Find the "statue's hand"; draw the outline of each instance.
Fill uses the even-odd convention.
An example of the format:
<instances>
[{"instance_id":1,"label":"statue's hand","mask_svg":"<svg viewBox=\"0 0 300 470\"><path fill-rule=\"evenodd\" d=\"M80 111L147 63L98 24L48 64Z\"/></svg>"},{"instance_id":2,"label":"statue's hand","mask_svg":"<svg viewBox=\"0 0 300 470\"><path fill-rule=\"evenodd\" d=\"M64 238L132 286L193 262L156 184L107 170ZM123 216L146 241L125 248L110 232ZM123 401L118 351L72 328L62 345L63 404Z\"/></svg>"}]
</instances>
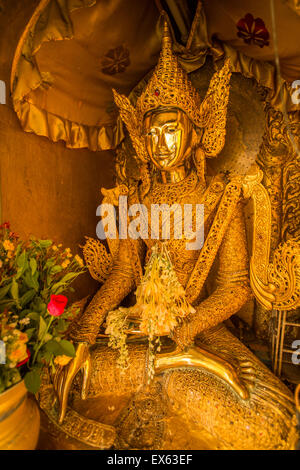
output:
<instances>
[{"instance_id":1,"label":"statue's hand","mask_svg":"<svg viewBox=\"0 0 300 470\"><path fill-rule=\"evenodd\" d=\"M86 398L88 393L91 371L91 360L89 350L89 345L86 343L78 343L75 357L65 366L59 366L56 371L53 380L55 392L58 400L59 408L59 424L63 422L66 412L68 401L69 392L74 378L79 370L83 369L83 379L81 393L82 400Z\"/></svg>"},{"instance_id":2,"label":"statue's hand","mask_svg":"<svg viewBox=\"0 0 300 470\"><path fill-rule=\"evenodd\" d=\"M171 335L171 337L176 343L178 347L182 350L191 345L194 341L193 329L191 323L192 322L183 322L182 324L175 328Z\"/></svg>"}]
</instances>

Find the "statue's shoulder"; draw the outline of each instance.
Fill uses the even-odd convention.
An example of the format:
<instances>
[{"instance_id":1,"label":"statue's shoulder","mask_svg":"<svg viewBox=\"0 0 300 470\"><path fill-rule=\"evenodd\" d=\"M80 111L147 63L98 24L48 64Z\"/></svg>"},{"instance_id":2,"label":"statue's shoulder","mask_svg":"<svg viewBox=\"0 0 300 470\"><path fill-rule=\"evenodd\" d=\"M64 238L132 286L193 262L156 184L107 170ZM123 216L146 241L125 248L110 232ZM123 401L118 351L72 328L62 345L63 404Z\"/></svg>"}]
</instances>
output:
<instances>
[{"instance_id":1,"label":"statue's shoulder","mask_svg":"<svg viewBox=\"0 0 300 470\"><path fill-rule=\"evenodd\" d=\"M101 192L104 197L103 199L103 203L109 203L115 206L119 206L119 200L120 196L124 196L125 197L130 198L132 194L135 194L137 190L137 185L131 184L121 183L123 184L119 184L112 188L106 189L108 188L101 188Z\"/></svg>"},{"instance_id":2,"label":"statue's shoulder","mask_svg":"<svg viewBox=\"0 0 300 470\"><path fill-rule=\"evenodd\" d=\"M207 188L209 192L215 194L224 195L224 199L232 199L237 200L241 202L245 200L243 188L244 184L244 177L237 175L232 175L227 172L221 172L213 176L207 178Z\"/></svg>"},{"instance_id":3,"label":"statue's shoulder","mask_svg":"<svg viewBox=\"0 0 300 470\"><path fill-rule=\"evenodd\" d=\"M225 174L223 173L219 173L213 176L209 176L206 178L207 186L207 190L210 192L219 194L224 192L225 188L229 181Z\"/></svg>"}]
</instances>

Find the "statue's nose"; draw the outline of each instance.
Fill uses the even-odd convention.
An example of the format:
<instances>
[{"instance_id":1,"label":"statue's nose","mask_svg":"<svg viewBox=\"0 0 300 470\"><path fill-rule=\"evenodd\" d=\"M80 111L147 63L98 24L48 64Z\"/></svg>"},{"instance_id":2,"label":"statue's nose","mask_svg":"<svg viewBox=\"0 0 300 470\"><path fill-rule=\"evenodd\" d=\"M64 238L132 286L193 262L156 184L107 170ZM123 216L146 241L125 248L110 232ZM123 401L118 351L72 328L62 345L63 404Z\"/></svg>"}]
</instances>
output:
<instances>
[{"instance_id":1,"label":"statue's nose","mask_svg":"<svg viewBox=\"0 0 300 470\"><path fill-rule=\"evenodd\" d=\"M158 139L158 149L161 150L168 150L168 146L167 145L165 136L164 132L160 132Z\"/></svg>"}]
</instances>

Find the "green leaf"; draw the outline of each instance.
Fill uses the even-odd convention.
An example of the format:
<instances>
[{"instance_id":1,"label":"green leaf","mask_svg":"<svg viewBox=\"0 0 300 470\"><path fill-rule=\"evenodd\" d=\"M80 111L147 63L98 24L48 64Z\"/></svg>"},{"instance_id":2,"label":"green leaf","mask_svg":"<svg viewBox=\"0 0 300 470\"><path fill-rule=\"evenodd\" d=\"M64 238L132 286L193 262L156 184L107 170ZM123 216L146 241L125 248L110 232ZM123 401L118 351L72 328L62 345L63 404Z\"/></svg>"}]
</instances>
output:
<instances>
[{"instance_id":1,"label":"green leaf","mask_svg":"<svg viewBox=\"0 0 300 470\"><path fill-rule=\"evenodd\" d=\"M47 333L44 338L44 342L46 342L52 339L52 335L49 333Z\"/></svg>"},{"instance_id":2,"label":"green leaf","mask_svg":"<svg viewBox=\"0 0 300 470\"><path fill-rule=\"evenodd\" d=\"M25 284L30 288L34 288L34 281L33 281L31 272L27 271L25 274L24 279Z\"/></svg>"},{"instance_id":3,"label":"green leaf","mask_svg":"<svg viewBox=\"0 0 300 470\"><path fill-rule=\"evenodd\" d=\"M24 307L33 299L36 294L36 291L33 289L26 291L20 299L20 304L23 308Z\"/></svg>"},{"instance_id":4,"label":"green leaf","mask_svg":"<svg viewBox=\"0 0 300 470\"><path fill-rule=\"evenodd\" d=\"M37 290L39 290L39 282L38 284L39 273L36 271L34 275L32 276L33 282L33 287Z\"/></svg>"},{"instance_id":5,"label":"green leaf","mask_svg":"<svg viewBox=\"0 0 300 470\"><path fill-rule=\"evenodd\" d=\"M20 315L21 318L23 318L28 315L31 311L31 309L27 308L28 309L24 308L26 309L22 309L22 311Z\"/></svg>"},{"instance_id":6,"label":"green leaf","mask_svg":"<svg viewBox=\"0 0 300 470\"><path fill-rule=\"evenodd\" d=\"M37 292L39 288L38 278L39 274L37 271L33 276L31 272L31 271L27 271L25 274L24 279L25 282L28 287L31 288L35 289Z\"/></svg>"},{"instance_id":7,"label":"green leaf","mask_svg":"<svg viewBox=\"0 0 300 470\"><path fill-rule=\"evenodd\" d=\"M45 313L47 309L47 308L46 304L41 297L37 297L34 299L34 303L32 307L33 310L40 313Z\"/></svg>"},{"instance_id":8,"label":"green leaf","mask_svg":"<svg viewBox=\"0 0 300 470\"><path fill-rule=\"evenodd\" d=\"M26 335L27 335L29 340L31 339L33 335L36 330L36 328L28 328L30 329L25 330Z\"/></svg>"},{"instance_id":9,"label":"green leaf","mask_svg":"<svg viewBox=\"0 0 300 470\"><path fill-rule=\"evenodd\" d=\"M15 278L16 280L20 278L22 275L24 271L24 267L20 267L20 269L19 267L15 276Z\"/></svg>"},{"instance_id":10,"label":"green leaf","mask_svg":"<svg viewBox=\"0 0 300 470\"><path fill-rule=\"evenodd\" d=\"M30 312L27 316L31 319L37 321L41 320L40 319L40 314L36 312Z\"/></svg>"},{"instance_id":11,"label":"green leaf","mask_svg":"<svg viewBox=\"0 0 300 470\"><path fill-rule=\"evenodd\" d=\"M64 269L61 266L57 265L56 265L52 267L50 271L51 274L56 274L62 271Z\"/></svg>"},{"instance_id":12,"label":"green leaf","mask_svg":"<svg viewBox=\"0 0 300 470\"><path fill-rule=\"evenodd\" d=\"M18 244L16 249L15 254L16 259L17 259L21 250L22 246L22 242Z\"/></svg>"},{"instance_id":13,"label":"green leaf","mask_svg":"<svg viewBox=\"0 0 300 470\"><path fill-rule=\"evenodd\" d=\"M40 374L35 370L33 370L31 371L26 373L25 377L24 378L25 385L28 391L34 394L37 393L40 387L41 382L40 378Z\"/></svg>"},{"instance_id":14,"label":"green leaf","mask_svg":"<svg viewBox=\"0 0 300 470\"><path fill-rule=\"evenodd\" d=\"M53 288L51 290L57 295L65 291L66 287L65 285L62 285L59 287L54 288L54 285Z\"/></svg>"},{"instance_id":15,"label":"green leaf","mask_svg":"<svg viewBox=\"0 0 300 470\"><path fill-rule=\"evenodd\" d=\"M75 357L76 354L74 346L72 343L66 340L61 340L59 344L62 350L63 350L63 354L68 356Z\"/></svg>"},{"instance_id":16,"label":"green leaf","mask_svg":"<svg viewBox=\"0 0 300 470\"><path fill-rule=\"evenodd\" d=\"M50 352L56 356L64 354L63 353L61 346L60 348L60 343L59 343L55 340L51 340L44 344L43 350L44 349L49 352Z\"/></svg>"},{"instance_id":17,"label":"green leaf","mask_svg":"<svg viewBox=\"0 0 300 470\"><path fill-rule=\"evenodd\" d=\"M30 258L30 261L29 262L32 274L33 275L35 274L37 267L37 263L35 258Z\"/></svg>"},{"instance_id":18,"label":"green leaf","mask_svg":"<svg viewBox=\"0 0 300 470\"><path fill-rule=\"evenodd\" d=\"M45 321L41 315L40 317L39 328L38 335L38 339L41 340L47 328L47 325Z\"/></svg>"},{"instance_id":19,"label":"green leaf","mask_svg":"<svg viewBox=\"0 0 300 470\"><path fill-rule=\"evenodd\" d=\"M63 331L67 329L68 323L69 322L66 322L63 318L59 318L57 324L57 330L59 331Z\"/></svg>"},{"instance_id":20,"label":"green leaf","mask_svg":"<svg viewBox=\"0 0 300 470\"><path fill-rule=\"evenodd\" d=\"M67 284L68 284L73 280L78 277L79 273L67 273L61 280L53 285L52 290L55 294L57 294L65 289Z\"/></svg>"},{"instance_id":21,"label":"green leaf","mask_svg":"<svg viewBox=\"0 0 300 470\"><path fill-rule=\"evenodd\" d=\"M61 281L56 283L51 287L51 292L55 294L59 293L58 292L58 290L63 290L63 284Z\"/></svg>"},{"instance_id":22,"label":"green leaf","mask_svg":"<svg viewBox=\"0 0 300 470\"><path fill-rule=\"evenodd\" d=\"M52 245L52 241L50 240L39 240L39 245L43 248L47 248L51 246Z\"/></svg>"},{"instance_id":23,"label":"green leaf","mask_svg":"<svg viewBox=\"0 0 300 470\"><path fill-rule=\"evenodd\" d=\"M14 300L11 300L5 299L0 301L0 309L2 313L5 309L9 308L15 304Z\"/></svg>"},{"instance_id":24,"label":"green leaf","mask_svg":"<svg viewBox=\"0 0 300 470\"><path fill-rule=\"evenodd\" d=\"M11 290L11 294L13 298L19 307L19 288L18 284L14 278L12 281Z\"/></svg>"},{"instance_id":25,"label":"green leaf","mask_svg":"<svg viewBox=\"0 0 300 470\"><path fill-rule=\"evenodd\" d=\"M0 300L4 298L10 289L11 287L11 283L1 288L0 289Z\"/></svg>"},{"instance_id":26,"label":"green leaf","mask_svg":"<svg viewBox=\"0 0 300 470\"><path fill-rule=\"evenodd\" d=\"M55 265L55 261L54 258L50 258L50 260L49 258L45 264L44 269L47 269L53 267Z\"/></svg>"},{"instance_id":27,"label":"green leaf","mask_svg":"<svg viewBox=\"0 0 300 470\"><path fill-rule=\"evenodd\" d=\"M17 265L19 268L23 268L25 264L26 258L26 251L24 250L21 255L18 256L17 261Z\"/></svg>"},{"instance_id":28,"label":"green leaf","mask_svg":"<svg viewBox=\"0 0 300 470\"><path fill-rule=\"evenodd\" d=\"M69 282L77 277L78 277L78 273L76 272L77 273L69 272L71 273L67 273L62 279L61 282L64 283Z\"/></svg>"},{"instance_id":29,"label":"green leaf","mask_svg":"<svg viewBox=\"0 0 300 470\"><path fill-rule=\"evenodd\" d=\"M38 353L38 357L41 361L42 359L47 362L48 365L51 360L53 356L53 353L49 351L43 350L45 351L40 351L39 355Z\"/></svg>"}]
</instances>

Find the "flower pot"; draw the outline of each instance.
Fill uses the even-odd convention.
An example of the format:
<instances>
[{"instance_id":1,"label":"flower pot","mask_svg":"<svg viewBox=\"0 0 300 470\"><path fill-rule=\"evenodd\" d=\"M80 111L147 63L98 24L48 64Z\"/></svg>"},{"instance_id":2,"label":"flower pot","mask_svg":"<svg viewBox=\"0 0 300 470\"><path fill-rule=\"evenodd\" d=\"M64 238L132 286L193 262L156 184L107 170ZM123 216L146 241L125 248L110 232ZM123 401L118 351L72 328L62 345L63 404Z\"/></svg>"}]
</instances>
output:
<instances>
[{"instance_id":1,"label":"flower pot","mask_svg":"<svg viewBox=\"0 0 300 470\"><path fill-rule=\"evenodd\" d=\"M33 397L29 396L23 381L0 394L0 450L32 450L36 447L39 435L40 421L39 409Z\"/></svg>"}]
</instances>

